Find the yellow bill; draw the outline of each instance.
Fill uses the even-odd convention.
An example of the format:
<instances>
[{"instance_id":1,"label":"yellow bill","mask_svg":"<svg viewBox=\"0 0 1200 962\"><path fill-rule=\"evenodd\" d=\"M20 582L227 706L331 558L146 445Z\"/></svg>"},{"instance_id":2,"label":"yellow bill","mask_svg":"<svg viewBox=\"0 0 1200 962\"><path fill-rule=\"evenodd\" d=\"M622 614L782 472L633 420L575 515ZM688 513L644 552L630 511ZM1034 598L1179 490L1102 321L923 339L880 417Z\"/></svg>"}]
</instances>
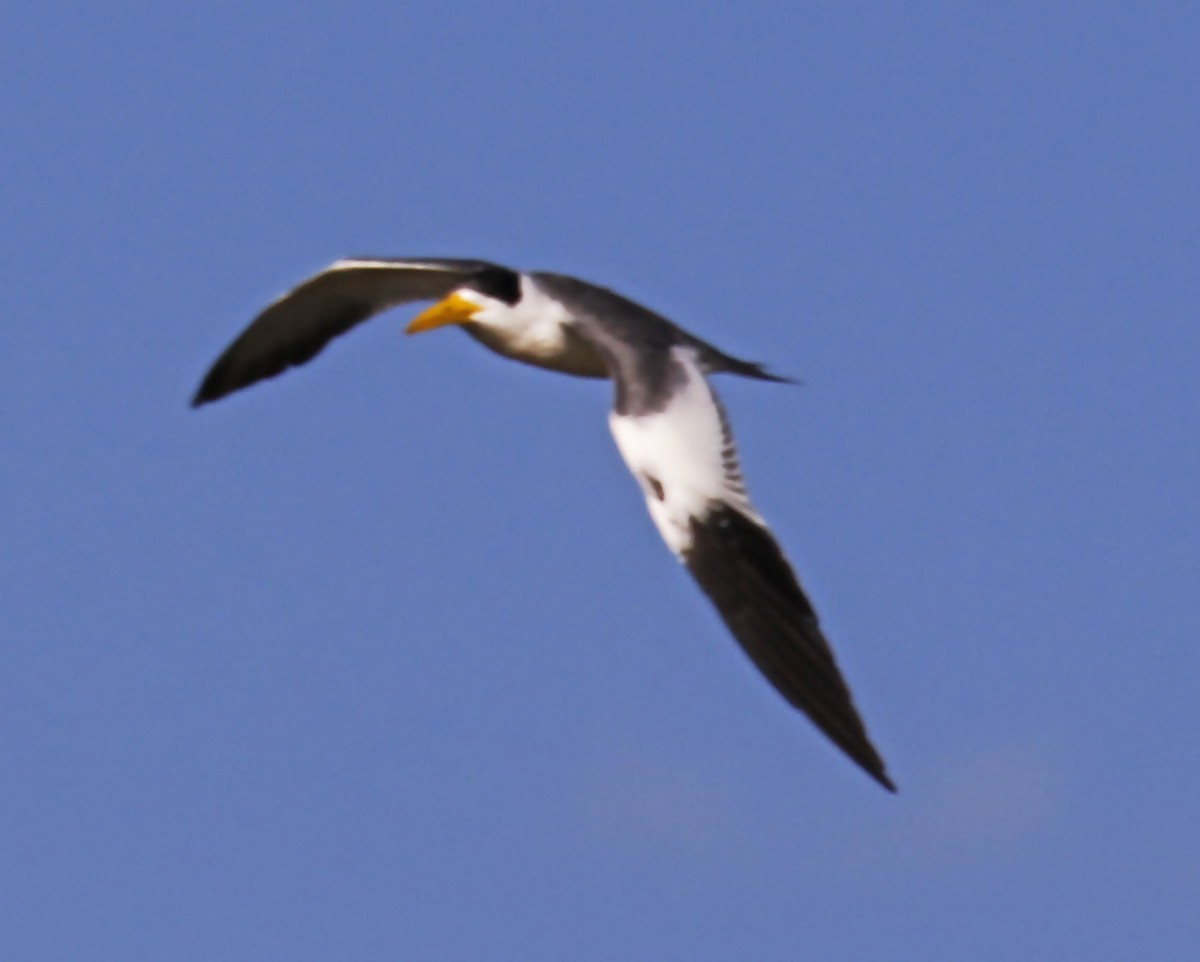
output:
<instances>
[{"instance_id":1,"label":"yellow bill","mask_svg":"<svg viewBox=\"0 0 1200 962\"><path fill-rule=\"evenodd\" d=\"M439 327L467 322L479 309L479 305L455 292L430 307L416 316L406 328L405 334L421 333Z\"/></svg>"}]
</instances>

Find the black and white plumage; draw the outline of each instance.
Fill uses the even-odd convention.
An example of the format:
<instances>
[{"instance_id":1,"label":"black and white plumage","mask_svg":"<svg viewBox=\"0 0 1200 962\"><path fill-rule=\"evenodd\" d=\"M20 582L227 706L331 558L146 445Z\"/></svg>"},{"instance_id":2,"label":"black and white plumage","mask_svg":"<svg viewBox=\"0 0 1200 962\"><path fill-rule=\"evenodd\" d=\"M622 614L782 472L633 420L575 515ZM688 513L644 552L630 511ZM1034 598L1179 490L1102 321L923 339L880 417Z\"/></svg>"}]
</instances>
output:
<instances>
[{"instance_id":1,"label":"black and white plumage","mask_svg":"<svg viewBox=\"0 0 1200 962\"><path fill-rule=\"evenodd\" d=\"M652 520L670 549L688 568L743 649L776 689L881 785L895 792L882 760L870 740L814 612L781 550L748 498L725 413L706 376L724 372L762 380L782 381L759 365L729 356L647 309L615 293L568 276L543 272L521 273L481 260L359 258L339 260L269 305L212 365L192 400L197 407L311 360L328 342L377 313L412 301L437 300L408 325L409 334L453 324L502 356L575 376L612 378L616 391L609 424L621 455L643 491Z\"/></svg>"}]
</instances>

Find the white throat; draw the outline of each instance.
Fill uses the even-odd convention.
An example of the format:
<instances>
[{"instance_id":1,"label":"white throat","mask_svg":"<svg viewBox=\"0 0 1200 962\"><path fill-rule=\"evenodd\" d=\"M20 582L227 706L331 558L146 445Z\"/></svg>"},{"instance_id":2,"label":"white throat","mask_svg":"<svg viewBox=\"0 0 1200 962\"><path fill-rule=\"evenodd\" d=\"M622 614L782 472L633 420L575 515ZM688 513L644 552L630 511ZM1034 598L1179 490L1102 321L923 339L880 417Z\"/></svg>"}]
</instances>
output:
<instances>
[{"instance_id":1,"label":"white throat","mask_svg":"<svg viewBox=\"0 0 1200 962\"><path fill-rule=\"evenodd\" d=\"M459 296L478 304L480 308L464 326L471 336L497 353L515 360L577 376L607 377L608 373L602 358L589 344L570 333L571 316L561 302L551 297L530 276L522 274L520 278L520 298L513 306L470 289L459 290Z\"/></svg>"}]
</instances>

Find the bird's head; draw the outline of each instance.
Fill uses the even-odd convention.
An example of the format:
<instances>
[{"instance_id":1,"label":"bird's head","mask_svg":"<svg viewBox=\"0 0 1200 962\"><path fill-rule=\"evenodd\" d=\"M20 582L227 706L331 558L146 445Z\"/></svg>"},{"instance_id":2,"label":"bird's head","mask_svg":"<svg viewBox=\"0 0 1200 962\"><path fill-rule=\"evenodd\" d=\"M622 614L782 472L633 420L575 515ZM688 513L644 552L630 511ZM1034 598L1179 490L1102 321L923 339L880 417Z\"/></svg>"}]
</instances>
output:
<instances>
[{"instance_id":1,"label":"bird's head","mask_svg":"<svg viewBox=\"0 0 1200 962\"><path fill-rule=\"evenodd\" d=\"M406 334L419 333L443 326L476 323L484 324L502 322L522 299L522 279L518 273L501 267L489 267L478 272L444 298L422 312L406 327Z\"/></svg>"}]
</instances>

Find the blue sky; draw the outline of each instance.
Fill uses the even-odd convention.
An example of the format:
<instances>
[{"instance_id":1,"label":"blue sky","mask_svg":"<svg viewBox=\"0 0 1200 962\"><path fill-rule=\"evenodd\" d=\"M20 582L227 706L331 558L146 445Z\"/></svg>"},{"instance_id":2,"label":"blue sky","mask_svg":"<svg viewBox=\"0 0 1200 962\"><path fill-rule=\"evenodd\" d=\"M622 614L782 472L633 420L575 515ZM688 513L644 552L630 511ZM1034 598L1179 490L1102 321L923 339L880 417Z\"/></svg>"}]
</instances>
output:
<instances>
[{"instance_id":1,"label":"blue sky","mask_svg":"<svg viewBox=\"0 0 1200 962\"><path fill-rule=\"evenodd\" d=\"M1200 12L1189 3L605 3L79 5L13 0L0 12L0 381L3 440L0 957L15 960L631 959L1194 959L1200 931L1200 770L1195 627L1200 619L1200 270ZM726 349L804 379L800 388L721 380L751 488L814 599L901 795L890 798L833 750L759 679L655 533L606 430L609 387L506 364L452 331L402 339L403 311L372 322L303 369L197 413L186 402L210 360L266 301L310 272L346 254L467 256L573 273L624 291Z\"/></svg>"}]
</instances>

